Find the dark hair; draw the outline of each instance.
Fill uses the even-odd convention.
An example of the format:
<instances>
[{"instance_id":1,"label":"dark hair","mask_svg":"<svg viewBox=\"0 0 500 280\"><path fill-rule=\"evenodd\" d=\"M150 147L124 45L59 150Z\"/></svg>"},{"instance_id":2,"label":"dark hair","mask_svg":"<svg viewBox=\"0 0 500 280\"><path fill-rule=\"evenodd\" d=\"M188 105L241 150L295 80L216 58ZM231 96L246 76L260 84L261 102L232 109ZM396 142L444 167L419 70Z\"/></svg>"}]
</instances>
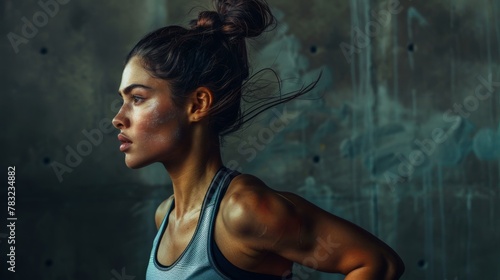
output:
<instances>
[{"instance_id":1,"label":"dark hair","mask_svg":"<svg viewBox=\"0 0 500 280\"><path fill-rule=\"evenodd\" d=\"M125 64L134 56L139 57L145 68L155 77L169 81L171 85L172 99L176 106L183 106L187 95L200 86L204 86L210 89L214 94L214 102L209 114L210 126L217 135L224 136L237 130L245 123L270 107L286 102L311 90L319 80L297 91L275 99L264 98L270 102L259 102L257 106L252 107L243 115L241 111L242 92L249 79L249 68L245 38L257 37L271 26L275 27L276 21L265 0L214 0L215 11L206 11L200 12L197 19L190 22L191 28L187 29L176 25L160 28L148 34L138 42L128 55Z\"/></svg>"}]
</instances>

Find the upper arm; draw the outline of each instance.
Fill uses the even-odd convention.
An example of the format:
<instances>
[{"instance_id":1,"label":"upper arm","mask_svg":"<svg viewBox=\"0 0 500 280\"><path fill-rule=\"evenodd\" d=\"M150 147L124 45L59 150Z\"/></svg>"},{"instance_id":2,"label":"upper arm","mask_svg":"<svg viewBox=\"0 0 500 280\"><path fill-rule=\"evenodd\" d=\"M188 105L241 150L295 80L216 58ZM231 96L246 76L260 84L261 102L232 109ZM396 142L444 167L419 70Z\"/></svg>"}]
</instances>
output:
<instances>
[{"instance_id":1,"label":"upper arm","mask_svg":"<svg viewBox=\"0 0 500 280\"><path fill-rule=\"evenodd\" d=\"M158 230L164 218L167 213L168 209L169 209L173 199L173 195L163 201L157 208L156 212L155 213L155 223Z\"/></svg>"},{"instance_id":2,"label":"upper arm","mask_svg":"<svg viewBox=\"0 0 500 280\"><path fill-rule=\"evenodd\" d=\"M364 229L346 220L327 212L297 195L289 193L283 193L284 196L299 209L296 213L291 213L291 217L296 216L301 217L297 220L308 220L308 222L303 224L303 230L300 237L304 239L310 244L305 251L298 250L292 246L294 240L283 240L282 246L279 248L280 252L294 258L294 260L307 266L317 266L316 268L323 271L347 274L352 271L361 267L371 266L382 271L374 272L384 276L387 269L396 269L396 265L399 269L403 269L404 265L398 255L387 245L379 239Z\"/></svg>"},{"instance_id":3,"label":"upper arm","mask_svg":"<svg viewBox=\"0 0 500 280\"><path fill-rule=\"evenodd\" d=\"M383 262L389 261L392 263L403 264L396 253L388 246L372 234L348 221L331 214L325 211L297 195L290 193L280 193L258 184L265 184L259 181L247 182L248 186L239 187L241 191L233 192L227 200L225 212L223 219L226 226L232 229L233 234L243 242L255 250L272 252L294 262L323 271L347 274L355 269L369 265L384 267Z\"/></svg>"}]
</instances>

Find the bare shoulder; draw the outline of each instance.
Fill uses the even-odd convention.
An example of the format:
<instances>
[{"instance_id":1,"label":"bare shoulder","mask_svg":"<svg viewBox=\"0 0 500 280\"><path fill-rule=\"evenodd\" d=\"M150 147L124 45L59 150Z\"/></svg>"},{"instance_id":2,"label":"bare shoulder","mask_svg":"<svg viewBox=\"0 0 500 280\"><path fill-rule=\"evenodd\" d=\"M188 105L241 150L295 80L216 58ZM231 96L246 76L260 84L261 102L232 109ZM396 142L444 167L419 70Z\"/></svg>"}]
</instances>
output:
<instances>
[{"instance_id":1,"label":"bare shoulder","mask_svg":"<svg viewBox=\"0 0 500 280\"><path fill-rule=\"evenodd\" d=\"M155 213L155 223L158 230L167 212L170 207L173 200L174 195L171 195L171 196L163 201L158 207Z\"/></svg>"},{"instance_id":2,"label":"bare shoulder","mask_svg":"<svg viewBox=\"0 0 500 280\"><path fill-rule=\"evenodd\" d=\"M264 210L279 206L284 207L289 210L296 210L298 205L296 203L304 199L296 194L288 192L283 192L272 189L256 176L249 174L240 174L233 179L230 184L227 192L222 202L224 209L230 210ZM258 214L254 211L251 211L247 214ZM272 213L276 215L280 213Z\"/></svg>"},{"instance_id":3,"label":"bare shoulder","mask_svg":"<svg viewBox=\"0 0 500 280\"><path fill-rule=\"evenodd\" d=\"M240 174L233 179L230 184L227 192L223 199L221 208L225 209L229 207L232 210L238 210L235 208L262 206L268 197L274 195L276 191L267 186L264 182L254 175L248 174Z\"/></svg>"},{"instance_id":4,"label":"bare shoulder","mask_svg":"<svg viewBox=\"0 0 500 280\"><path fill-rule=\"evenodd\" d=\"M226 230L236 237L249 240L256 239L263 241L268 237L270 241L280 235L291 226L289 217L295 216L295 206L291 200L281 193L269 187L261 179L249 174L242 174L235 177L231 182L227 192L222 201L220 211Z\"/></svg>"}]
</instances>

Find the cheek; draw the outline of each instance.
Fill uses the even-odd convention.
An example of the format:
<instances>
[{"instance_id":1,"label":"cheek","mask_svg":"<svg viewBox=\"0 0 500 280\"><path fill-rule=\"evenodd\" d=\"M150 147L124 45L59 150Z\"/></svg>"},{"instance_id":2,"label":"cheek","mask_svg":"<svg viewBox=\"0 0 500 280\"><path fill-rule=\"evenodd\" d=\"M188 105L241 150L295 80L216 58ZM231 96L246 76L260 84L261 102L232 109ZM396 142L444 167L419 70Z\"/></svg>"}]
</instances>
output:
<instances>
[{"instance_id":1,"label":"cheek","mask_svg":"<svg viewBox=\"0 0 500 280\"><path fill-rule=\"evenodd\" d=\"M149 125L152 127L156 127L163 126L168 123L171 122L177 118L179 114L177 110L169 109L171 110L161 110L156 102L151 108L151 110L149 116Z\"/></svg>"},{"instance_id":2,"label":"cheek","mask_svg":"<svg viewBox=\"0 0 500 280\"><path fill-rule=\"evenodd\" d=\"M151 110L150 114L148 114L147 119L144 126L144 130L147 131L145 137L148 142L162 143L166 143L174 141L180 139L182 134L181 131L182 131L179 112L176 110L161 110L156 107Z\"/></svg>"}]
</instances>

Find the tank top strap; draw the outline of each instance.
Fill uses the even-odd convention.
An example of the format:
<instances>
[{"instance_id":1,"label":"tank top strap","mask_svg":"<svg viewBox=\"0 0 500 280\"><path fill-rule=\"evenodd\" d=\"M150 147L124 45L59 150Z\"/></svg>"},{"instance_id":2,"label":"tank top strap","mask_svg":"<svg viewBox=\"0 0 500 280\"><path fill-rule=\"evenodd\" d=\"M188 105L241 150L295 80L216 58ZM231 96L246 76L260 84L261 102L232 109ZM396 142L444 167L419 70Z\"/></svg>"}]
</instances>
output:
<instances>
[{"instance_id":1,"label":"tank top strap","mask_svg":"<svg viewBox=\"0 0 500 280\"><path fill-rule=\"evenodd\" d=\"M230 183L233 178L240 174L238 171L232 170L222 165L214 177L207 192L205 200L207 201L204 204L204 208L218 204L221 200L225 193ZM209 218L212 222L213 215Z\"/></svg>"}]
</instances>

